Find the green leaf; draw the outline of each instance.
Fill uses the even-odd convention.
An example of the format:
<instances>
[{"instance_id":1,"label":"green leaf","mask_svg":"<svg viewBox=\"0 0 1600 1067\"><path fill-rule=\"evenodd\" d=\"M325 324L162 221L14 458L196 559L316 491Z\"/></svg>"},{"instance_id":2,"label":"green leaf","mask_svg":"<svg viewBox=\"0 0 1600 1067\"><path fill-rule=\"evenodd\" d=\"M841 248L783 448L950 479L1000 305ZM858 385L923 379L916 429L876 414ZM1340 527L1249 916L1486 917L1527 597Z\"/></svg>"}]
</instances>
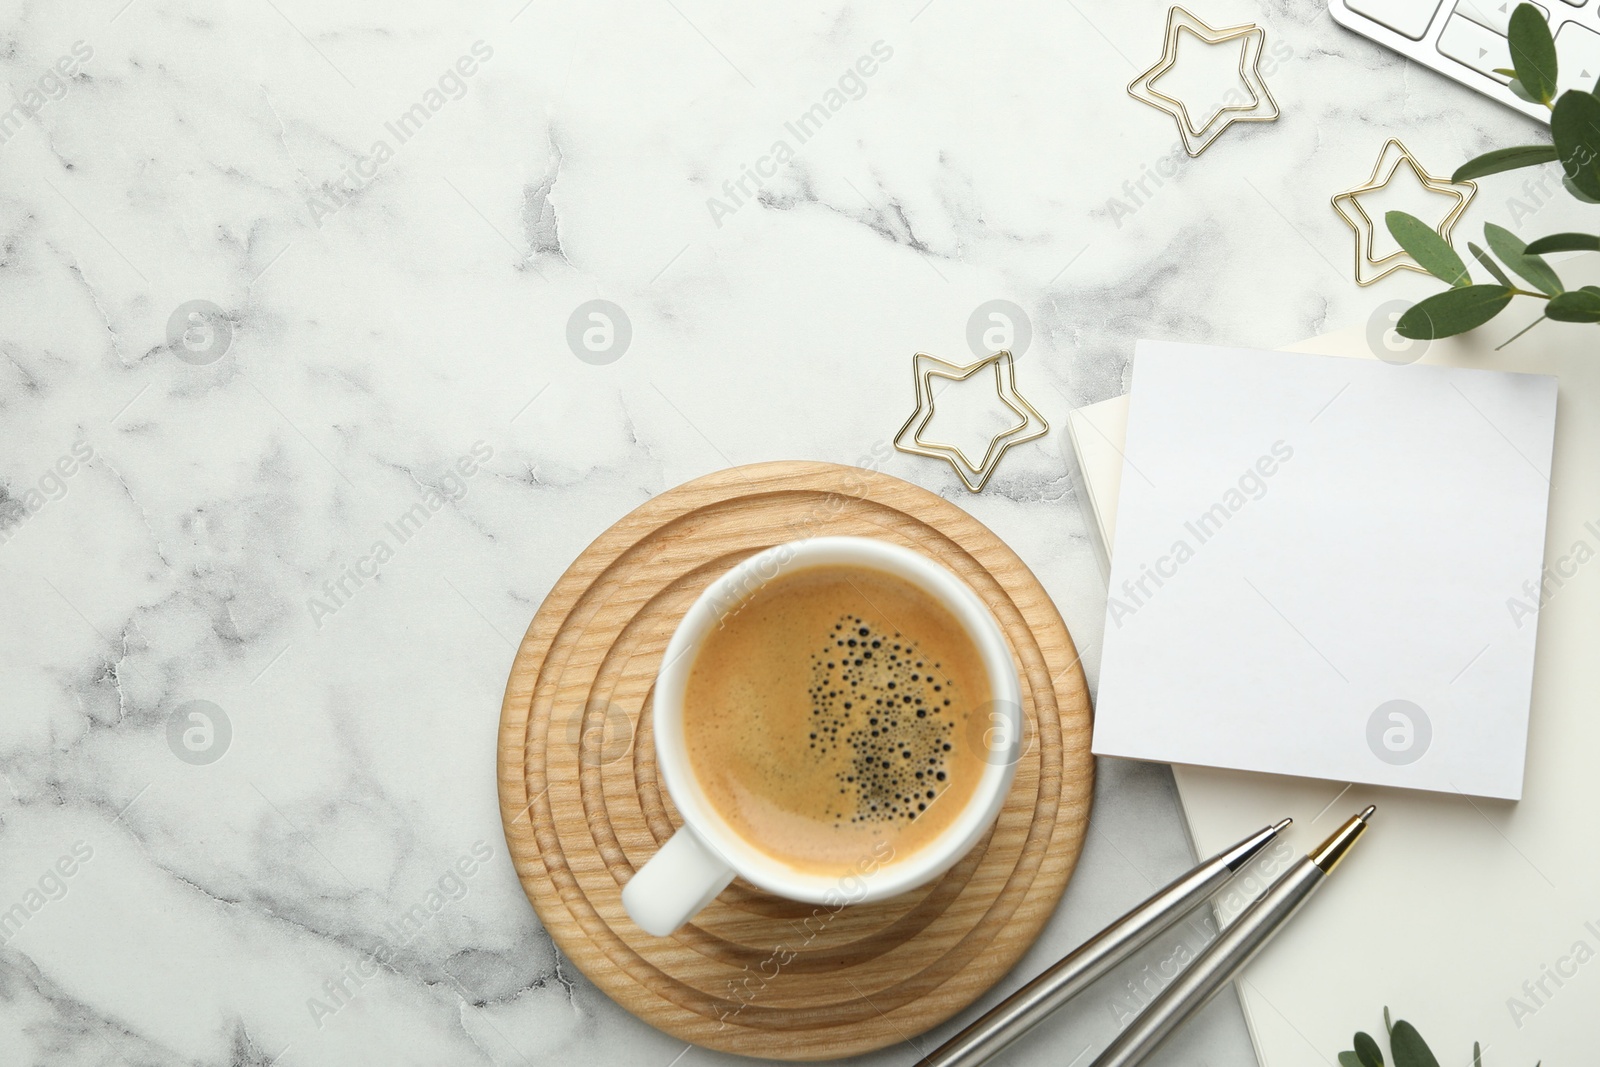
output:
<instances>
[{"instance_id":1,"label":"green leaf","mask_svg":"<svg viewBox=\"0 0 1600 1067\"><path fill-rule=\"evenodd\" d=\"M1508 287L1512 286L1510 279L1499 266L1484 250L1474 243L1468 242L1469 251L1500 283Z\"/></svg>"},{"instance_id":2,"label":"green leaf","mask_svg":"<svg viewBox=\"0 0 1600 1067\"><path fill-rule=\"evenodd\" d=\"M1510 17L1507 34L1517 79L1533 98L1549 106L1555 99L1557 77L1557 59L1555 45L1548 23L1537 7L1529 3L1519 3Z\"/></svg>"},{"instance_id":3,"label":"green leaf","mask_svg":"<svg viewBox=\"0 0 1600 1067\"><path fill-rule=\"evenodd\" d=\"M1600 201L1600 99L1587 92L1572 90L1563 94L1556 103L1550 121L1551 131L1567 180L1588 198Z\"/></svg>"},{"instance_id":4,"label":"green leaf","mask_svg":"<svg viewBox=\"0 0 1600 1067\"><path fill-rule=\"evenodd\" d=\"M1539 256L1526 253L1526 245L1521 239L1504 228L1488 222L1485 226L1485 235L1492 250L1511 270L1542 292L1552 296L1563 291L1564 286L1552 268Z\"/></svg>"},{"instance_id":5,"label":"green leaf","mask_svg":"<svg viewBox=\"0 0 1600 1067\"><path fill-rule=\"evenodd\" d=\"M1478 1042L1474 1042L1473 1055L1473 1067L1482 1067L1480 1046Z\"/></svg>"},{"instance_id":6,"label":"green leaf","mask_svg":"<svg viewBox=\"0 0 1600 1067\"><path fill-rule=\"evenodd\" d=\"M1388 229L1397 242L1429 273L1453 286L1463 286L1471 283L1463 261L1450 245L1432 229L1415 217L1400 211L1389 211L1385 217Z\"/></svg>"},{"instance_id":7,"label":"green leaf","mask_svg":"<svg viewBox=\"0 0 1600 1067\"><path fill-rule=\"evenodd\" d=\"M1339 1067L1363 1067L1356 1053L1352 1051L1346 1051L1338 1054Z\"/></svg>"},{"instance_id":8,"label":"green leaf","mask_svg":"<svg viewBox=\"0 0 1600 1067\"><path fill-rule=\"evenodd\" d=\"M1392 1035L1394 1025L1387 1004L1383 1010L1383 1014L1386 1034Z\"/></svg>"},{"instance_id":9,"label":"green leaf","mask_svg":"<svg viewBox=\"0 0 1600 1067\"><path fill-rule=\"evenodd\" d=\"M1453 288L1422 300L1404 313L1396 323L1395 332L1408 339L1426 340L1456 335L1475 328L1490 320L1508 305L1513 295L1512 289L1506 286L1482 284Z\"/></svg>"},{"instance_id":10,"label":"green leaf","mask_svg":"<svg viewBox=\"0 0 1600 1067\"><path fill-rule=\"evenodd\" d=\"M1600 236L1575 233L1561 233L1539 238L1527 245L1525 250L1527 254L1538 255L1554 252L1577 251L1600 251Z\"/></svg>"},{"instance_id":11,"label":"green leaf","mask_svg":"<svg viewBox=\"0 0 1600 1067\"><path fill-rule=\"evenodd\" d=\"M1395 1067L1440 1067L1437 1060L1413 1025L1403 1019L1395 1023L1390 1035L1391 1048L1395 1061Z\"/></svg>"},{"instance_id":12,"label":"green leaf","mask_svg":"<svg viewBox=\"0 0 1600 1067\"><path fill-rule=\"evenodd\" d=\"M1497 173L1555 161L1559 158L1554 145L1529 145L1501 149L1488 152L1469 161L1457 169L1452 176L1452 181L1461 182Z\"/></svg>"},{"instance_id":13,"label":"green leaf","mask_svg":"<svg viewBox=\"0 0 1600 1067\"><path fill-rule=\"evenodd\" d=\"M1581 289L1560 294L1551 298L1545 309L1545 316L1556 321L1586 323L1600 323L1600 290Z\"/></svg>"},{"instance_id":14,"label":"green leaf","mask_svg":"<svg viewBox=\"0 0 1600 1067\"><path fill-rule=\"evenodd\" d=\"M1358 1032L1354 1038L1355 1051L1361 1063L1361 1067L1384 1067L1384 1060L1377 1044L1372 1037L1364 1032Z\"/></svg>"}]
</instances>

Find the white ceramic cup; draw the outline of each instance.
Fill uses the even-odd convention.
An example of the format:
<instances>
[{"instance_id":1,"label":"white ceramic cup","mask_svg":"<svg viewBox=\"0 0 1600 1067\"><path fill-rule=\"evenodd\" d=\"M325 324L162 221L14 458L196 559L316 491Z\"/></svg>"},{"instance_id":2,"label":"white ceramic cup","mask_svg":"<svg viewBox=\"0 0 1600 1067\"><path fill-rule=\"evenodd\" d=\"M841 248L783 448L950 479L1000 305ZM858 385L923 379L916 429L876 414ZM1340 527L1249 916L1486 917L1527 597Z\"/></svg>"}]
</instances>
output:
<instances>
[{"instance_id":1,"label":"white ceramic cup","mask_svg":"<svg viewBox=\"0 0 1600 1067\"><path fill-rule=\"evenodd\" d=\"M666 937L706 906L738 875L763 890L790 899L832 907L884 899L926 883L945 872L974 846L1001 811L1021 752L1022 724L1019 678L999 624L971 588L944 567L913 551L881 541L857 537L821 537L780 544L750 557L711 584L688 611L668 645L654 689L653 720L658 771L685 824L625 885L621 898L626 911L642 929ZM985 768L967 805L940 835L907 855L876 856L846 876L797 869L740 836L712 805L692 772L683 735L683 700L690 672L704 638L756 589L781 574L818 565L846 565L885 571L927 592L958 620L978 651L987 674L992 702L982 710L986 718L967 740L984 746Z\"/></svg>"}]
</instances>

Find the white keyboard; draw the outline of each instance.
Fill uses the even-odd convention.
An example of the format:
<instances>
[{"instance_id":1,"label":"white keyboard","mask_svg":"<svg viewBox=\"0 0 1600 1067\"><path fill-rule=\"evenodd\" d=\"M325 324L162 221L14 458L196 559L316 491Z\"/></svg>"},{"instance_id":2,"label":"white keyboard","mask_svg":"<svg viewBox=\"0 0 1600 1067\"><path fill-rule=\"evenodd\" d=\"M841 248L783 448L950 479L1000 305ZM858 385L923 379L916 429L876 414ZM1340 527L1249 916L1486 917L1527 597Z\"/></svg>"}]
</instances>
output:
<instances>
[{"instance_id":1,"label":"white keyboard","mask_svg":"<svg viewBox=\"0 0 1600 1067\"><path fill-rule=\"evenodd\" d=\"M1549 109L1517 98L1507 86L1509 79L1494 69L1513 67L1505 34L1515 0L1329 0L1330 13L1337 22L1532 117L1548 123ZM1593 89L1600 78L1600 0L1543 0L1535 5L1545 14L1554 33L1558 56L1558 89Z\"/></svg>"}]
</instances>

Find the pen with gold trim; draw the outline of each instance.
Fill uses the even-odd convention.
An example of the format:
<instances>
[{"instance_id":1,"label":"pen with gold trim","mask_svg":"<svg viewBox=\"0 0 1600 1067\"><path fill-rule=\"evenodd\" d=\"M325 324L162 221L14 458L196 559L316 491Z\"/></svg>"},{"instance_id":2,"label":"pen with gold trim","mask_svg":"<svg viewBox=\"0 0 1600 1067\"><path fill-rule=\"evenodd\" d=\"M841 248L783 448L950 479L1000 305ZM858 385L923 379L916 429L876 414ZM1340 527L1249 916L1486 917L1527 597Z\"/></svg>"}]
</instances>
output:
<instances>
[{"instance_id":1,"label":"pen with gold trim","mask_svg":"<svg viewBox=\"0 0 1600 1067\"><path fill-rule=\"evenodd\" d=\"M1214 997L1305 903L1366 829L1375 807L1369 806L1349 820L1315 850L1292 866L1230 924L1207 949L1158 996L1090 1067L1132 1067L1140 1063L1180 1025Z\"/></svg>"},{"instance_id":2,"label":"pen with gold trim","mask_svg":"<svg viewBox=\"0 0 1600 1067\"><path fill-rule=\"evenodd\" d=\"M1291 821L1287 818L1258 831L1203 862L1156 893L1049 968L918 1063L917 1067L976 1067L993 1057L1118 963L1190 914L1268 845Z\"/></svg>"}]
</instances>

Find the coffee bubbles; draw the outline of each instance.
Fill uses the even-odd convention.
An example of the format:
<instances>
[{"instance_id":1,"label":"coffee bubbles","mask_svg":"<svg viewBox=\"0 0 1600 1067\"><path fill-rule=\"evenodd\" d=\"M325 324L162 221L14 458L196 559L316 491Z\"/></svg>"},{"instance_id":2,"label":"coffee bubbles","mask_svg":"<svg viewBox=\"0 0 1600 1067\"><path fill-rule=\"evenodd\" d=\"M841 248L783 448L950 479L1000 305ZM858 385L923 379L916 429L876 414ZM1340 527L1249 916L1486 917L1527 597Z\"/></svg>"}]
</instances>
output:
<instances>
[{"instance_id":1,"label":"coffee bubbles","mask_svg":"<svg viewBox=\"0 0 1600 1067\"><path fill-rule=\"evenodd\" d=\"M915 818L935 801L949 777L947 758L952 751L954 686L938 664L928 662L912 642L897 631L881 630L859 616L846 616L836 623L829 647L813 655L812 713L814 720L809 744L819 757L840 749L850 761L837 775L843 800L834 810L836 819L854 822L879 822Z\"/></svg>"}]
</instances>

